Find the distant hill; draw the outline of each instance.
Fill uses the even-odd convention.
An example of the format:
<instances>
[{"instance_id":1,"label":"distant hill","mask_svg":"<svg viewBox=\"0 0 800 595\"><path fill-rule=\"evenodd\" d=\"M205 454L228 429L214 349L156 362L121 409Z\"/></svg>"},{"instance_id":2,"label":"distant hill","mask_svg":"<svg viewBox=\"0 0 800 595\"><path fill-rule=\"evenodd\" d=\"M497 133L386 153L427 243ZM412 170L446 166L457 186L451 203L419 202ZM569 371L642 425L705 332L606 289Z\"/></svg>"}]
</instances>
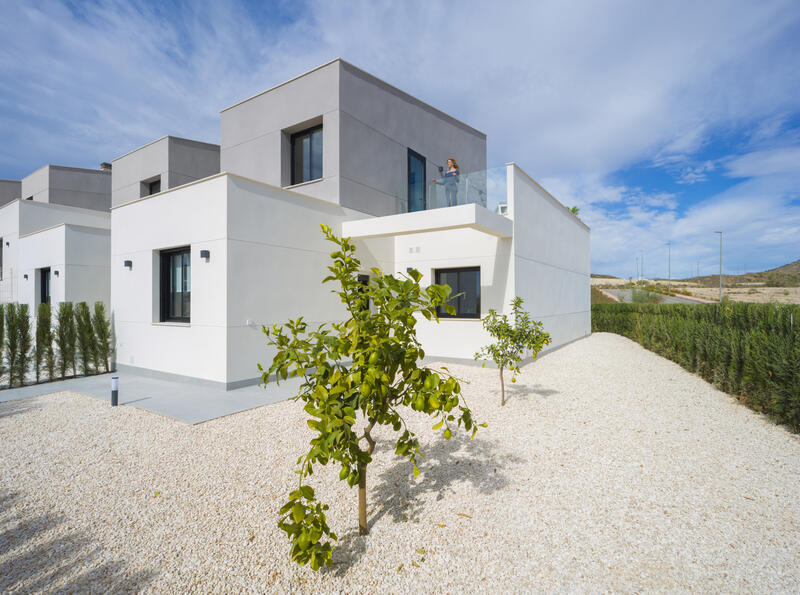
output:
<instances>
[{"instance_id":1,"label":"distant hill","mask_svg":"<svg viewBox=\"0 0 800 595\"><path fill-rule=\"evenodd\" d=\"M607 275L591 273L591 278L608 279L616 279L619 278L611 275Z\"/></svg>"},{"instance_id":2,"label":"distant hill","mask_svg":"<svg viewBox=\"0 0 800 595\"><path fill-rule=\"evenodd\" d=\"M795 286L800 285L800 259L791 263L761 272L747 273L740 275L729 275L723 274L723 283L727 285L742 283L761 283L772 287ZM718 275L710 275L706 276L694 277L683 279L681 281L694 282L704 286L714 286L719 283L719 279Z\"/></svg>"}]
</instances>

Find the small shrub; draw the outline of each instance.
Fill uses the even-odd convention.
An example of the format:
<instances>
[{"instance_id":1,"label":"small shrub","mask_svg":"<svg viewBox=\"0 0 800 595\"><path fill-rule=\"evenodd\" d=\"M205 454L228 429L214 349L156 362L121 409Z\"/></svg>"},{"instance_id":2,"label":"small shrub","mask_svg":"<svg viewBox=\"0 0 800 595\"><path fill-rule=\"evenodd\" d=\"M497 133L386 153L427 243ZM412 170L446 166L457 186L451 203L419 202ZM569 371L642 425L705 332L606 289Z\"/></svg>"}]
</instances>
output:
<instances>
[{"instance_id":1,"label":"small shrub","mask_svg":"<svg viewBox=\"0 0 800 595\"><path fill-rule=\"evenodd\" d=\"M518 296L511 300L513 322L510 322L505 314L498 314L494 309L490 309L487 315L483 320L483 327L496 342L483 347L479 352L475 354L474 359L491 359L498 366L499 370L501 389L501 406L505 404L505 397L503 371L507 368L513 373L520 373L519 363L523 359L526 350L530 351L534 358L543 347L552 342L549 333L543 331L541 322L531 320L530 315L522 307L523 299ZM512 383L517 380L512 375Z\"/></svg>"}]
</instances>

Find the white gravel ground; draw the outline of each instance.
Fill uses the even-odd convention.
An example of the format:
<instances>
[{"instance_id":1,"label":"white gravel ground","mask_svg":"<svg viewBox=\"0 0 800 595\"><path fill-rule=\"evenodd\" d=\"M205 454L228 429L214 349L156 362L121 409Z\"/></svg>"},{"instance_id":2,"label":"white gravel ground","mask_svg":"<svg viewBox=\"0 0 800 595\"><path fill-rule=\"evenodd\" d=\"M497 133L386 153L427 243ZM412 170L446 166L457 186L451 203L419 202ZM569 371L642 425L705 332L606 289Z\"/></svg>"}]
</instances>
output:
<instances>
[{"instance_id":1,"label":"white gravel ground","mask_svg":"<svg viewBox=\"0 0 800 595\"><path fill-rule=\"evenodd\" d=\"M496 370L450 366L472 382L464 390L477 418L490 424L474 441L461 436L445 442L426 419L411 413L428 455L418 480L411 479L411 466L392 454L384 431L369 477L371 536L357 537L356 492L337 480L338 468L313 475L319 495L333 506L328 521L340 537L333 568L316 573L290 563L286 538L276 527L277 511L294 482L293 465L309 438L299 404L286 401L192 427L133 407L112 408L97 399L65 393L0 404L0 591L48 591L262 592L283 591L332 592L660 591L799 592L800 584L800 440L674 364L617 335L597 334L550 354L526 367L501 409Z\"/></svg>"}]
</instances>

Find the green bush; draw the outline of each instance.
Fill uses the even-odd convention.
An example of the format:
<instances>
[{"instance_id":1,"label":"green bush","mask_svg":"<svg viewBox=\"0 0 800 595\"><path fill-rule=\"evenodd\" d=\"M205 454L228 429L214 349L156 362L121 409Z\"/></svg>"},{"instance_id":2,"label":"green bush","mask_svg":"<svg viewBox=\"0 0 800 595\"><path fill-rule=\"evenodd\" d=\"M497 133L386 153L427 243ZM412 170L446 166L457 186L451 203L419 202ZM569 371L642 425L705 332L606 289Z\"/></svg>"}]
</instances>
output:
<instances>
[{"instance_id":1,"label":"green bush","mask_svg":"<svg viewBox=\"0 0 800 595\"><path fill-rule=\"evenodd\" d=\"M75 317L77 336L78 352L80 356L81 371L84 375L88 375L92 373L92 364L96 357L95 353L96 347L90 312L86 302L79 302L75 309Z\"/></svg>"},{"instance_id":2,"label":"green bush","mask_svg":"<svg viewBox=\"0 0 800 595\"><path fill-rule=\"evenodd\" d=\"M72 368L73 374L76 374L76 333L74 317L74 310L71 302L60 302L57 314L57 328L55 334L55 339L58 352L58 364L61 379L65 377L68 369Z\"/></svg>"},{"instance_id":3,"label":"green bush","mask_svg":"<svg viewBox=\"0 0 800 595\"><path fill-rule=\"evenodd\" d=\"M96 340L96 348L95 353L96 357L95 366L99 373L101 363L104 367L106 373L110 371L110 358L113 350L111 332L111 326L110 321L106 319L103 301L99 301L94 303L94 314L92 319L92 323Z\"/></svg>"},{"instance_id":4,"label":"green bush","mask_svg":"<svg viewBox=\"0 0 800 595\"><path fill-rule=\"evenodd\" d=\"M752 408L765 413L796 431L800 431L800 306L728 302L721 304L593 304L592 309L592 330L596 332L613 332L624 336L698 374L721 390L739 396Z\"/></svg>"}]
</instances>

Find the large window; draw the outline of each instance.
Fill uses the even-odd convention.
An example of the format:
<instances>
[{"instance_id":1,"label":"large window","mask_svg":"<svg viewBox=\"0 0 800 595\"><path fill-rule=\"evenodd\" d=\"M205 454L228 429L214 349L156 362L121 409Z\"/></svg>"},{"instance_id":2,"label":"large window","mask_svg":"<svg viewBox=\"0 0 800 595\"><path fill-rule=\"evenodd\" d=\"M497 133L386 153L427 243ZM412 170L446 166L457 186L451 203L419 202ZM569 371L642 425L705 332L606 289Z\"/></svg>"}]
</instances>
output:
<instances>
[{"instance_id":1,"label":"large window","mask_svg":"<svg viewBox=\"0 0 800 595\"><path fill-rule=\"evenodd\" d=\"M180 249L160 251L160 300L161 304L160 318L161 322L183 322L188 323L190 319L191 281L190 250L188 246Z\"/></svg>"},{"instance_id":2,"label":"large window","mask_svg":"<svg viewBox=\"0 0 800 595\"><path fill-rule=\"evenodd\" d=\"M410 149L408 149L408 203L407 208L408 212L422 211L426 209L426 181L425 177L426 169L426 158Z\"/></svg>"},{"instance_id":3,"label":"large window","mask_svg":"<svg viewBox=\"0 0 800 595\"><path fill-rule=\"evenodd\" d=\"M322 146L323 138L322 125L293 134L291 138L291 184L297 184L322 178Z\"/></svg>"},{"instance_id":4,"label":"large window","mask_svg":"<svg viewBox=\"0 0 800 595\"><path fill-rule=\"evenodd\" d=\"M441 307L437 308L439 316L445 318L480 318L480 267L470 267L466 268L440 269L435 270L435 283L441 285L449 285L452 291L450 296L457 296L450 299L448 304L456 308L456 315L452 316Z\"/></svg>"}]
</instances>

